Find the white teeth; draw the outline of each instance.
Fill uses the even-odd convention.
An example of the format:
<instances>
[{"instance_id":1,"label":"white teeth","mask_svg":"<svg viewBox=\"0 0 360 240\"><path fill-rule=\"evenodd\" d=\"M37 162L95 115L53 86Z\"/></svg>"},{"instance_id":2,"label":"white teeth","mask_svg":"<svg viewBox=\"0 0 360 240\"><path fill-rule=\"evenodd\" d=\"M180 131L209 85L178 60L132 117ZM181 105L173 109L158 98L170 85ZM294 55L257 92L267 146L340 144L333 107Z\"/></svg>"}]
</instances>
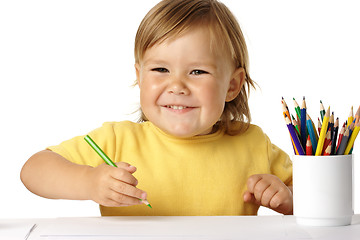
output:
<instances>
[{"instance_id":1,"label":"white teeth","mask_svg":"<svg viewBox=\"0 0 360 240\"><path fill-rule=\"evenodd\" d=\"M175 110L181 110L187 108L186 106L179 106L171 105L167 105L168 108L171 108Z\"/></svg>"}]
</instances>

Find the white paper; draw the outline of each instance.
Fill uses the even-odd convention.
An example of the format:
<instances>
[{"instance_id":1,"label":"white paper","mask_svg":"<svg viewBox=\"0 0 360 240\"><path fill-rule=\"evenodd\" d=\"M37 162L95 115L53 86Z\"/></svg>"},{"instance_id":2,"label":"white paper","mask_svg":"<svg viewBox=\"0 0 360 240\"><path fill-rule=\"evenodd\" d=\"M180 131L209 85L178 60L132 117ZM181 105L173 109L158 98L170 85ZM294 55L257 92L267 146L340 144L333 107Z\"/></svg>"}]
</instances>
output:
<instances>
[{"instance_id":1,"label":"white paper","mask_svg":"<svg viewBox=\"0 0 360 240\"><path fill-rule=\"evenodd\" d=\"M291 230L285 228L283 216L259 217L162 217L116 217L88 218L80 219L66 218L58 219L52 223L47 225L40 233L40 239L133 239L186 239L190 240L195 239L249 239L249 235L253 239L284 239L292 236L297 238L310 239L309 235L304 231L299 230L293 234Z\"/></svg>"},{"instance_id":2,"label":"white paper","mask_svg":"<svg viewBox=\"0 0 360 240\"><path fill-rule=\"evenodd\" d=\"M33 223L25 223L9 221L10 222L1 222L0 225L0 239L13 240L26 240L32 234L29 234L31 230L32 230L37 226Z\"/></svg>"}]
</instances>

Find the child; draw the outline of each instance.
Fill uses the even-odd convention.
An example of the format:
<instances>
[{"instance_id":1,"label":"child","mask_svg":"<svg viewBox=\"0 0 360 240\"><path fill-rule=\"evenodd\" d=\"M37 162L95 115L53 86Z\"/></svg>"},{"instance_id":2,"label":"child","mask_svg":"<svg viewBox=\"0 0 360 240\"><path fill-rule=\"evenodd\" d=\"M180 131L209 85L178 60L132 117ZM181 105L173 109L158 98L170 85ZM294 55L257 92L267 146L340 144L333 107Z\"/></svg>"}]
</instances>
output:
<instances>
[{"instance_id":1,"label":"child","mask_svg":"<svg viewBox=\"0 0 360 240\"><path fill-rule=\"evenodd\" d=\"M245 41L237 21L227 7L215 0L163 0L148 13L140 24L135 41L135 65L137 80L140 89L141 121L137 123L127 121L106 123L89 134L112 160L117 163L118 168L106 165L103 161L84 140L84 136L79 136L35 154L26 162L21 172L21 178L26 187L35 194L48 198L69 199L90 199L100 204L102 216L119 215L255 215L261 204L283 214L292 214L292 164L287 155L271 143L259 127L250 124L250 114L247 97L250 86L255 86L248 72L248 56ZM147 199L153 208L145 207L140 199Z\"/></svg>"}]
</instances>

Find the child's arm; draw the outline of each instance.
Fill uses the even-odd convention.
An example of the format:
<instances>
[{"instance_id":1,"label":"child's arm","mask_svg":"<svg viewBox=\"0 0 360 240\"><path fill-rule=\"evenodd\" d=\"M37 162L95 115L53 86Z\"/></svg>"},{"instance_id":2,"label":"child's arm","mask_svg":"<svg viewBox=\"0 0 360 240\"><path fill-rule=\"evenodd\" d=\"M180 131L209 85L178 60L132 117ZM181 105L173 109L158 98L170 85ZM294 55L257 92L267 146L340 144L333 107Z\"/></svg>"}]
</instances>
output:
<instances>
[{"instance_id":1,"label":"child's arm","mask_svg":"<svg viewBox=\"0 0 360 240\"><path fill-rule=\"evenodd\" d=\"M48 198L58 199L92 200L102 205L113 207L134 205L143 203L138 199L146 199L146 192L136 188L137 180L132 174L136 171L135 167L123 162L117 164L118 168L102 164L95 168L85 165L74 164L58 154L49 150L44 150L33 155L24 165L21 171L21 179L25 186L32 192L40 196Z\"/></svg>"},{"instance_id":2,"label":"child's arm","mask_svg":"<svg viewBox=\"0 0 360 240\"><path fill-rule=\"evenodd\" d=\"M249 177L247 183L248 190L244 194L244 202L250 202L270 208L280 213L289 215L293 214L293 205L292 186L286 186L279 178L274 175L268 174L257 174Z\"/></svg>"}]
</instances>

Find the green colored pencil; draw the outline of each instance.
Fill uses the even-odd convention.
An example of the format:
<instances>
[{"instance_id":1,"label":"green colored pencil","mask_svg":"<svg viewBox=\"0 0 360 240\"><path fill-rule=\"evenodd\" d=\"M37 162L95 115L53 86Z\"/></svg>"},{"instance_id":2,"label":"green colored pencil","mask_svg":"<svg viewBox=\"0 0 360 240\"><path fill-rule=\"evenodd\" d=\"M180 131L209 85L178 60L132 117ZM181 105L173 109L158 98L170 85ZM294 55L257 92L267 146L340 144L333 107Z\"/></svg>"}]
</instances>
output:
<instances>
[{"instance_id":1,"label":"green colored pencil","mask_svg":"<svg viewBox=\"0 0 360 240\"><path fill-rule=\"evenodd\" d=\"M95 151L105 162L107 164L114 167L118 167L117 166L102 150L92 139L89 135L86 135L84 138L85 140ZM147 200L140 199L144 204L151 208L153 207L148 203L148 201Z\"/></svg>"},{"instance_id":2,"label":"green colored pencil","mask_svg":"<svg viewBox=\"0 0 360 240\"><path fill-rule=\"evenodd\" d=\"M326 113L324 106L321 100L320 101L320 111L321 121L323 121L323 119Z\"/></svg>"},{"instance_id":3,"label":"green colored pencil","mask_svg":"<svg viewBox=\"0 0 360 240\"><path fill-rule=\"evenodd\" d=\"M299 106L296 100L294 99L296 98L293 98L295 110L297 115L300 121L301 117L301 111Z\"/></svg>"}]
</instances>

